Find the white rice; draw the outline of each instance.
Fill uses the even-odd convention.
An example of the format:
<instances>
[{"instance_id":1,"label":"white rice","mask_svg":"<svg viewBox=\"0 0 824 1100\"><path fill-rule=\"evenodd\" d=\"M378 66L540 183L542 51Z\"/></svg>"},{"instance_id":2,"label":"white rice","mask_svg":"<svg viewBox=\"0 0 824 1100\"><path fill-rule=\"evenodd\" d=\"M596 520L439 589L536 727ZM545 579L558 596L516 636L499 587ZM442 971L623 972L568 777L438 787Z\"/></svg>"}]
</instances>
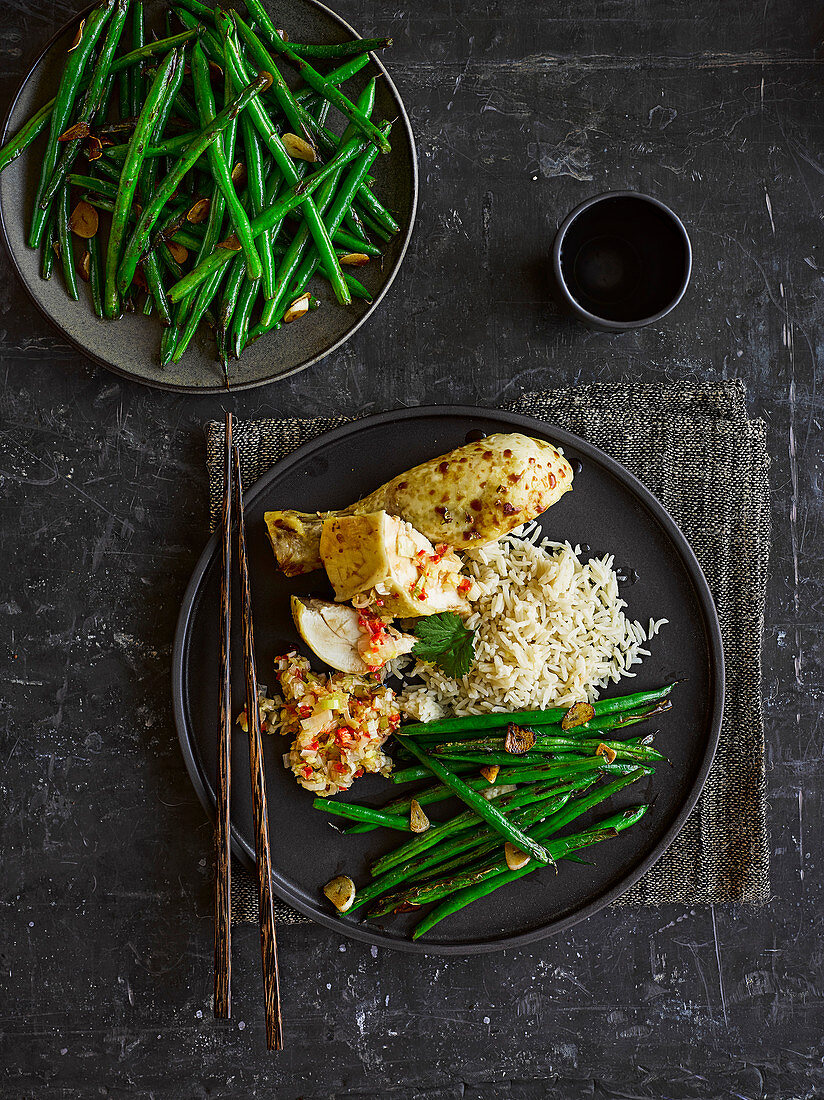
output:
<instances>
[{"instance_id":1,"label":"white rice","mask_svg":"<svg viewBox=\"0 0 824 1100\"><path fill-rule=\"evenodd\" d=\"M475 581L473 612L466 624L476 630L476 659L469 674L456 681L432 665L417 662L403 671L404 677L419 676L424 684L406 686L400 698L401 708L409 715L425 722L449 712L457 715L570 705L580 700L594 700L605 685L636 675L632 670L650 652L644 646L668 620L650 620L647 630L638 622L627 619L612 556L582 561L579 547L540 539L540 527L532 525L495 543L465 554L465 572Z\"/></svg>"}]
</instances>

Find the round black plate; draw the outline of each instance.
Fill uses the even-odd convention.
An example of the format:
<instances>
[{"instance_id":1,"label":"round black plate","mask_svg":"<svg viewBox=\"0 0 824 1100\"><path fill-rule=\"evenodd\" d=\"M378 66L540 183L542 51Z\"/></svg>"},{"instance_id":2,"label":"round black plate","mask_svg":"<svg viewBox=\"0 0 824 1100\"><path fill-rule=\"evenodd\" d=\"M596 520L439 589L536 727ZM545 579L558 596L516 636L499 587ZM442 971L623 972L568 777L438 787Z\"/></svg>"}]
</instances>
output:
<instances>
[{"instance_id":1,"label":"round black plate","mask_svg":"<svg viewBox=\"0 0 824 1100\"><path fill-rule=\"evenodd\" d=\"M82 285L80 302L74 302L66 294L58 264L49 282L40 278L40 253L27 247L26 240L45 136L41 134L32 146L0 175L0 222L9 253L23 284L37 306L70 343L97 363L131 379L176 392L217 393L226 390L212 335L203 325L179 364L161 368L157 357L162 327L157 319L129 313L114 323L95 317L87 288ZM370 75L382 74L377 84L374 118L397 120L392 130L392 153L377 158L373 170L376 193L395 215L402 231L381 249L384 256L357 270L357 277L374 296L371 305L359 299L346 308L338 305L328 285L317 276L310 285L322 303L321 308L275 333L267 334L245 350L241 359L229 365L231 387L241 389L262 385L304 369L339 347L374 311L395 278L408 246L415 217L418 188L416 153L410 124L398 92L381 62L374 54L372 62L345 86L352 97L359 95ZM1 145L44 102L54 95L69 44L86 9L59 31L39 56L15 96L4 125ZM317 0L268 0L275 24L287 28L293 41L338 42L358 36L351 26ZM159 0L150 0L146 5L147 27L161 27L166 5ZM83 171L87 162L80 156L78 171Z\"/></svg>"},{"instance_id":2,"label":"round black plate","mask_svg":"<svg viewBox=\"0 0 824 1100\"><path fill-rule=\"evenodd\" d=\"M289 593L327 592L322 573L287 579L277 573L264 529L263 512L276 506L318 511L346 506L405 469L465 443L468 431L519 431L560 444L571 462L580 462L573 489L542 518L543 530L554 539L588 544L593 554L614 553L617 567L638 572L638 581L625 589L630 616L646 623L650 617L669 619L635 679L621 683L620 694L682 679L674 696L677 710L661 719L657 742L674 767L659 766L654 776L625 791L611 810L655 797L655 805L636 827L593 850L594 866L561 863L557 874L544 870L494 894L439 924L424 940L413 944L408 935L416 920L414 913L369 924L334 916L321 890L333 875L343 872L364 883L368 862L398 842L380 832L344 836L330 828L329 817L312 809L312 798L281 765L286 739L266 738L267 785L276 894L300 911L321 923L360 940L419 952L464 954L501 949L538 940L592 914L626 890L662 854L681 829L705 782L717 743L723 702L723 658L717 616L703 574L683 535L653 496L626 470L602 452L569 433L519 415L464 407L433 407L382 414L339 428L301 447L261 479L245 497L259 676L270 684L273 656L298 642L289 611ZM219 551L212 537L200 559L185 596L176 634L173 668L175 718L187 767L203 804L213 812L219 672ZM254 857L247 741L238 731L233 750L233 820L235 853L250 866ZM400 789L380 777L365 777L354 786L354 800L380 803ZM235 707L243 707L241 656L233 653Z\"/></svg>"}]
</instances>

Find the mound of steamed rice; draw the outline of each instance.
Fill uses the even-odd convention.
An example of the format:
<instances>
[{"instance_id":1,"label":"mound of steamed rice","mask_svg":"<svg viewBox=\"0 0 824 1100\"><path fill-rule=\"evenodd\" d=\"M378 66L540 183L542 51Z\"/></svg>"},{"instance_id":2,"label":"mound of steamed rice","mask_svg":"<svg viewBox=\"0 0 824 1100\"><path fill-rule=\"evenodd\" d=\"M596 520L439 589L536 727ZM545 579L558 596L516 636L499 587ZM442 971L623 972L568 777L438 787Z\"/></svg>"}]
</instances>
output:
<instances>
[{"instance_id":1,"label":"mound of steamed rice","mask_svg":"<svg viewBox=\"0 0 824 1100\"><path fill-rule=\"evenodd\" d=\"M465 553L465 573L473 579L473 613L465 622L475 630L476 661L467 675L455 681L433 665L419 662L403 670L404 678L420 677L424 684L406 687L400 697L401 709L416 720L429 721L448 712L458 715L571 705L579 700L593 701L604 686L635 675L631 669L650 653L643 646L667 620L651 620L647 629L625 617L612 555L583 561L578 547L541 540L539 527L530 538L511 534L496 543Z\"/></svg>"}]
</instances>

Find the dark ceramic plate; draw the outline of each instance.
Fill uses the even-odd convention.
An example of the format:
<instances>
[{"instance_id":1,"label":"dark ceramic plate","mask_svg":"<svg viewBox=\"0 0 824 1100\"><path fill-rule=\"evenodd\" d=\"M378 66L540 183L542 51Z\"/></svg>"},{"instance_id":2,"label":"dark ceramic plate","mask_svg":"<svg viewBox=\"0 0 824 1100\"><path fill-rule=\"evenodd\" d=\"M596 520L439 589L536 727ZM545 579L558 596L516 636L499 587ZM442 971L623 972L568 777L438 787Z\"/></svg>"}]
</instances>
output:
<instances>
[{"instance_id":1,"label":"dark ceramic plate","mask_svg":"<svg viewBox=\"0 0 824 1100\"><path fill-rule=\"evenodd\" d=\"M704 784L718 739L723 699L723 660L717 616L703 574L685 539L663 508L636 479L607 455L569 433L513 413L458 407L434 407L379 415L339 428L301 447L261 479L245 497L260 680L271 683L273 656L298 642L289 611L290 593L327 593L325 578L319 573L289 580L276 573L263 522L263 511L279 506L318 511L346 506L405 469L465 443L468 432L519 431L557 443L577 469L574 486L540 521L547 536L590 546L592 554L614 553L617 566L639 579L624 590L630 616L644 623L651 617L669 619L633 681L624 681L618 693L649 688L678 679L675 712L661 720L658 744L674 767L659 766L654 776L622 793L611 810L655 797L654 807L635 828L603 844L593 854L594 865L562 864L495 893L438 925L424 940L413 944L408 935L417 918L413 913L370 924L334 916L321 890L325 882L343 871L364 882L368 863L398 841L379 832L344 836L330 828L329 817L312 809L312 798L282 766L283 739L265 739L267 782L276 894L312 919L360 940L405 950L460 954L495 950L531 942L566 928L597 911L629 888L662 854L681 829ZM205 807L213 812L219 669L219 550L214 537L205 548L188 588L179 620L174 653L173 688L176 723L188 770ZM233 838L236 855L248 865L254 864L247 739L238 731L233 747ZM366 777L355 784L354 799L379 804L399 790L381 777ZM233 656L235 708L244 705L240 654Z\"/></svg>"},{"instance_id":2,"label":"dark ceramic plate","mask_svg":"<svg viewBox=\"0 0 824 1100\"><path fill-rule=\"evenodd\" d=\"M45 136L40 135L31 148L0 175L0 221L8 250L23 283L35 303L70 343L97 363L137 381L178 392L205 393L223 392L222 370L216 358L213 338L204 325L180 363L163 369L157 360L161 326L157 319L130 313L115 323L101 321L93 313L87 287L81 286L81 300L74 303L65 292L58 264L49 282L40 279L40 255L25 244ZM374 117L394 120L391 154L377 158L373 171L376 195L394 212L402 231L383 248L383 257L358 270L358 278L374 296L371 304L358 300L348 307L338 305L328 285L316 277L311 286L323 303L321 308L304 318L262 338L246 349L240 361L232 363L229 377L233 388L252 388L292 374L328 355L352 335L377 307L396 276L411 237L417 201L417 164L411 126L397 91L380 60L374 56L371 64L346 85L347 93L356 98L370 76L379 73ZM38 58L15 97L4 126L1 144L45 101L53 96L67 49L75 34L82 12L55 36ZM270 0L268 5L277 26L285 27L294 41L336 42L358 37L354 29L317 0ZM157 0L149 0L146 6L148 27L160 26L166 6Z\"/></svg>"}]
</instances>

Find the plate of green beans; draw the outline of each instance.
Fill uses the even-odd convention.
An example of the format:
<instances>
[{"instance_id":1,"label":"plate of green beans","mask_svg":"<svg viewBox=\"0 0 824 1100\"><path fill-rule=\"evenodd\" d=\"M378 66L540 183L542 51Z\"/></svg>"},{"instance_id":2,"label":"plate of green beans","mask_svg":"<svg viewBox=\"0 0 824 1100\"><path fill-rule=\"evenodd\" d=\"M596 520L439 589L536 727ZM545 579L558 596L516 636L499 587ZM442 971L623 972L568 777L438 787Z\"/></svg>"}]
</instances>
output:
<instances>
[{"instance_id":1,"label":"plate of green beans","mask_svg":"<svg viewBox=\"0 0 824 1100\"><path fill-rule=\"evenodd\" d=\"M60 30L38 58L13 100L0 142L0 221L9 253L30 296L66 339L97 363L150 385L182 392L206 393L264 384L303 369L339 347L375 309L399 271L411 236L417 199L417 166L410 122L379 55L392 47L391 38L364 38L316 0L248 0L223 9L201 0L103 0Z\"/></svg>"},{"instance_id":2,"label":"plate of green beans","mask_svg":"<svg viewBox=\"0 0 824 1100\"><path fill-rule=\"evenodd\" d=\"M527 945L595 914L607 930L622 922L618 911L605 908L631 890L635 904L678 883L703 827L699 799L718 743L724 700L723 654L717 615L701 569L683 534L657 500L615 460L568 431L512 412L456 407L428 407L376 415L336 429L300 447L259 480L244 499L259 682L276 688L275 661L293 648L319 667L297 633L289 608L292 595L334 595L323 572L290 577L275 568L263 516L273 507L315 511L348 506L386 479L485 434L519 431L560 446L575 470L575 488L538 519L544 537L582 546L597 557L609 550L626 578L633 617L668 619L666 643L652 647L633 679L598 691L596 698L512 713L449 715L423 724L405 716L384 747L394 764L388 777L364 774L350 789L322 799L299 786L282 760L290 741L275 732L264 739L270 835L276 839L272 888L289 905L343 936L407 951L465 955ZM220 678L220 545L215 535L203 551L183 601L173 655L173 696L178 736L192 782L208 811L213 810ZM254 868L254 824L247 783L232 786L234 854ZM233 776L248 772L248 743L240 729L233 746ZM236 700L245 698L242 674L234 670L232 688Z\"/></svg>"}]
</instances>

